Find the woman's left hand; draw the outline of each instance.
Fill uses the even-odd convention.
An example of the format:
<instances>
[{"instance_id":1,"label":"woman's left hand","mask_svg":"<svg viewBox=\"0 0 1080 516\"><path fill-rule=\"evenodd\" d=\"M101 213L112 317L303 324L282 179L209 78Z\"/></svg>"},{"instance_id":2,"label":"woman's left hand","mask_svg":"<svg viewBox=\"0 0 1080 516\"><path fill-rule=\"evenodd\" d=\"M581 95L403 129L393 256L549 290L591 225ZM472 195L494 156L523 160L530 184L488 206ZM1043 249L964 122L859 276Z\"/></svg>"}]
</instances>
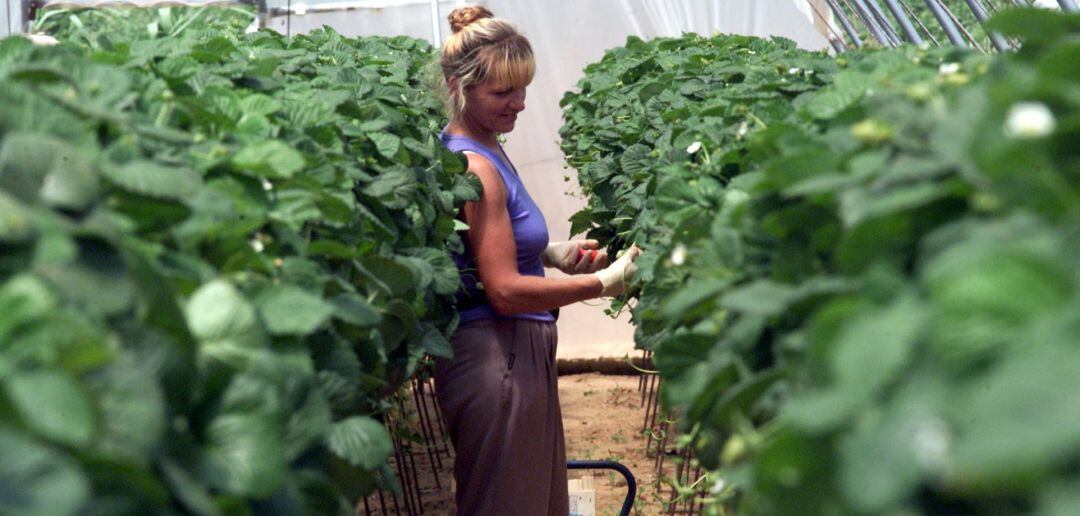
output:
<instances>
[{"instance_id":1,"label":"woman's left hand","mask_svg":"<svg viewBox=\"0 0 1080 516\"><path fill-rule=\"evenodd\" d=\"M559 242L553 242L549 244L541 256L543 264L548 267L554 267L568 274L575 274L592 273L604 268L608 265L608 256L605 250L596 250L600 243L594 239Z\"/></svg>"}]
</instances>

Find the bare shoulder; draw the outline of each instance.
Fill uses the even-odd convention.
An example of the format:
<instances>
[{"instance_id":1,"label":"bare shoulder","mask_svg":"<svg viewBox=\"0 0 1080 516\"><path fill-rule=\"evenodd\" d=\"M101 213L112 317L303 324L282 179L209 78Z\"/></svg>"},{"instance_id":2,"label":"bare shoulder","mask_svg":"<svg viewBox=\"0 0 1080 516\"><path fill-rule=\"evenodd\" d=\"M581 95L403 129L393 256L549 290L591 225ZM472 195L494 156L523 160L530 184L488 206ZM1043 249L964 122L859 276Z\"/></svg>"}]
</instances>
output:
<instances>
[{"instance_id":1,"label":"bare shoulder","mask_svg":"<svg viewBox=\"0 0 1080 516\"><path fill-rule=\"evenodd\" d=\"M506 195L505 185L495 165L487 158L477 153L467 152L465 154L468 160L468 171L475 174L480 178L485 194L492 193L494 198L505 199Z\"/></svg>"}]
</instances>

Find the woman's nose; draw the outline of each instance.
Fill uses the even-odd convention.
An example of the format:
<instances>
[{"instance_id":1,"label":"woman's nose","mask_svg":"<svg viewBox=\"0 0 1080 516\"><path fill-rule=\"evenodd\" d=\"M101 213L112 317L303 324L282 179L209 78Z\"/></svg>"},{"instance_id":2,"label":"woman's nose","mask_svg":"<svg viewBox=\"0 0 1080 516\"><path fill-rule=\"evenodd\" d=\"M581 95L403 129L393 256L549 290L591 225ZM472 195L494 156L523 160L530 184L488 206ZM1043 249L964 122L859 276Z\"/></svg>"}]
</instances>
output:
<instances>
[{"instance_id":1,"label":"woman's nose","mask_svg":"<svg viewBox=\"0 0 1080 516\"><path fill-rule=\"evenodd\" d=\"M525 94L523 90L519 93L515 93L510 100L510 106L515 109L519 111L524 110L525 106Z\"/></svg>"}]
</instances>

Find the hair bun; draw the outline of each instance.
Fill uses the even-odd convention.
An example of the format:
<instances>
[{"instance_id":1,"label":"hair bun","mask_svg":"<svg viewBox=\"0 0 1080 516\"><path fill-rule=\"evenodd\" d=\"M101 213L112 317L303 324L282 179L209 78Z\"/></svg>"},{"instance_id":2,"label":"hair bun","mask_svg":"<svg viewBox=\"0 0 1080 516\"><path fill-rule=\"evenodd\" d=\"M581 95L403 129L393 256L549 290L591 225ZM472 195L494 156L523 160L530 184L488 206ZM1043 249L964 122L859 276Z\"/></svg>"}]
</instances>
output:
<instances>
[{"instance_id":1,"label":"hair bun","mask_svg":"<svg viewBox=\"0 0 1080 516\"><path fill-rule=\"evenodd\" d=\"M457 33L473 22L482 19L494 17L493 13L485 7L481 6L469 6L455 9L449 14L448 19L453 33Z\"/></svg>"}]
</instances>

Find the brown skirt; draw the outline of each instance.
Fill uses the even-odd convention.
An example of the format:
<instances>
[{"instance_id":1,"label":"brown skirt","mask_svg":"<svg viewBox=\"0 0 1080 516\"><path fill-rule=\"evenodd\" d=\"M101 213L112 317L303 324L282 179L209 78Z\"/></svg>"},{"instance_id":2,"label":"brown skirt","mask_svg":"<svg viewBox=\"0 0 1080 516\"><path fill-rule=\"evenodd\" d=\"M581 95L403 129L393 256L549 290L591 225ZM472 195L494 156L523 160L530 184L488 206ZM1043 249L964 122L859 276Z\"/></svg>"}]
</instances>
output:
<instances>
[{"instance_id":1,"label":"brown skirt","mask_svg":"<svg viewBox=\"0 0 1080 516\"><path fill-rule=\"evenodd\" d=\"M457 515L567 515L568 511L567 477L564 438L558 395L556 361L557 330L554 323L514 319L484 319L462 324L451 339L455 356L452 360L436 359L435 388L440 408L449 429L456 456L454 467Z\"/></svg>"}]
</instances>

